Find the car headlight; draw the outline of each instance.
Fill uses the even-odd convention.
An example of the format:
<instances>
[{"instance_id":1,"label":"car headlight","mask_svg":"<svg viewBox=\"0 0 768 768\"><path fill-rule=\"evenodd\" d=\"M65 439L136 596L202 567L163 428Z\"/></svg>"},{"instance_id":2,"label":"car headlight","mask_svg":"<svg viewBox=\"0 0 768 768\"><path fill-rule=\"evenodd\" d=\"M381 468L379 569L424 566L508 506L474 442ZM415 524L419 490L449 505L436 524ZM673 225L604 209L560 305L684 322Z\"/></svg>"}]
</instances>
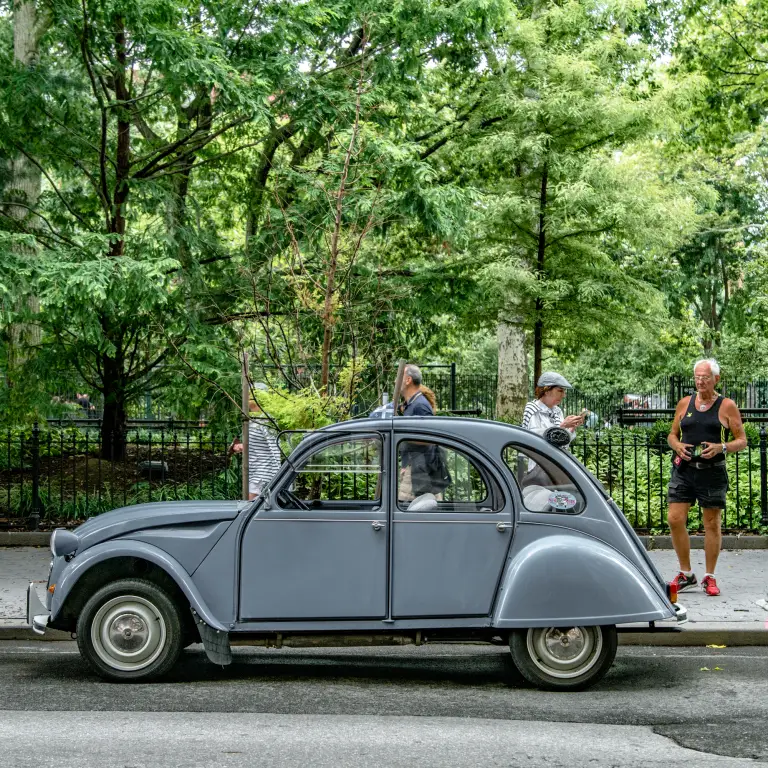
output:
<instances>
[{"instance_id":1,"label":"car headlight","mask_svg":"<svg viewBox=\"0 0 768 768\"><path fill-rule=\"evenodd\" d=\"M56 557L66 556L75 552L79 546L79 539L75 533L60 528L54 530L51 536L50 547L52 554Z\"/></svg>"}]
</instances>

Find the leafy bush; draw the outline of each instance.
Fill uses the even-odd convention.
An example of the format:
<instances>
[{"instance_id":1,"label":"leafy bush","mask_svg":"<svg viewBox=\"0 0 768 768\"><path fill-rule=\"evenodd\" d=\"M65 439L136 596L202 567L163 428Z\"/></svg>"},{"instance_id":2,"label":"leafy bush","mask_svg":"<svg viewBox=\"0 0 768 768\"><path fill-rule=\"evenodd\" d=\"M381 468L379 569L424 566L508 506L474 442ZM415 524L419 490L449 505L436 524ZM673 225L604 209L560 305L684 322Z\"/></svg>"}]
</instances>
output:
<instances>
[{"instance_id":1,"label":"leafy bush","mask_svg":"<svg viewBox=\"0 0 768 768\"><path fill-rule=\"evenodd\" d=\"M634 527L654 534L668 531L666 493L671 473L673 453L666 443L667 431L661 426L649 429L627 429L613 428L597 433L584 433L572 445L573 453L598 477ZM730 483L723 520L724 529L763 531L760 522L760 471L759 432L750 425L751 436L748 449L738 454L730 454L726 460ZM696 507L691 510L688 526L690 530L701 530L701 511Z\"/></svg>"}]
</instances>

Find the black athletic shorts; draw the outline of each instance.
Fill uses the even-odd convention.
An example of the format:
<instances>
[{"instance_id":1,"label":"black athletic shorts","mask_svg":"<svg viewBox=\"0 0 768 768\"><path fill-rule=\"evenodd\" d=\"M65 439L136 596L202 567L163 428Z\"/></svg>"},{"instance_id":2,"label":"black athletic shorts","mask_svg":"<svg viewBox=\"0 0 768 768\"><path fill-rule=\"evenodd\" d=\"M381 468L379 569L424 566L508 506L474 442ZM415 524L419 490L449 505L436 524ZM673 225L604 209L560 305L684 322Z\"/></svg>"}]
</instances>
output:
<instances>
[{"instance_id":1,"label":"black athletic shorts","mask_svg":"<svg viewBox=\"0 0 768 768\"><path fill-rule=\"evenodd\" d=\"M690 467L673 467L668 489L668 503L698 503L703 508L711 508L724 509L729 482L725 461L701 470Z\"/></svg>"}]
</instances>

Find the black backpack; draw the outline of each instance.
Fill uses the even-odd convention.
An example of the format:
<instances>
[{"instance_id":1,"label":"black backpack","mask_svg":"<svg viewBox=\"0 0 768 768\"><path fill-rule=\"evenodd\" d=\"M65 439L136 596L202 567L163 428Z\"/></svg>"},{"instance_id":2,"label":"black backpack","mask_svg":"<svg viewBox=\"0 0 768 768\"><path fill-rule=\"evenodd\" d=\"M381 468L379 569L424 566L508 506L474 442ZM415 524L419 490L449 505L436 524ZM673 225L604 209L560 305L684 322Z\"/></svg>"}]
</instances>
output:
<instances>
[{"instance_id":1,"label":"black backpack","mask_svg":"<svg viewBox=\"0 0 768 768\"><path fill-rule=\"evenodd\" d=\"M432 486L431 491L434 493L439 493L445 490L452 482L452 478L447 465L447 458L445 449L440 446L433 445L425 456L426 460L426 468L429 475Z\"/></svg>"}]
</instances>

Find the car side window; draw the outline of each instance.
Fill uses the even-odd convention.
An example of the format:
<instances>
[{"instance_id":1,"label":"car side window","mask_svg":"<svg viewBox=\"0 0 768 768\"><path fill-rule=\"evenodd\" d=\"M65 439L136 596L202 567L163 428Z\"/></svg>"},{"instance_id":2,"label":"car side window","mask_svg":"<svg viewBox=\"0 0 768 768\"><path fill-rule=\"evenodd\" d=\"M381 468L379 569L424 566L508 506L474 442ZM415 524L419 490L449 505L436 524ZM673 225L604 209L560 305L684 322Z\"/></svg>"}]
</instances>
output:
<instances>
[{"instance_id":1,"label":"car side window","mask_svg":"<svg viewBox=\"0 0 768 768\"><path fill-rule=\"evenodd\" d=\"M507 445L503 451L503 458L518 483L525 508L529 511L566 514L578 514L583 511L585 504L583 496L572 478L563 468L550 458L533 450L519 446Z\"/></svg>"},{"instance_id":2,"label":"car side window","mask_svg":"<svg viewBox=\"0 0 768 768\"><path fill-rule=\"evenodd\" d=\"M453 447L430 441L401 440L398 444L397 498L398 508L405 511L431 512L448 511L496 512L504 506L500 490L489 474L467 455Z\"/></svg>"},{"instance_id":3,"label":"car side window","mask_svg":"<svg viewBox=\"0 0 768 768\"><path fill-rule=\"evenodd\" d=\"M297 500L304 506L317 509L348 508L355 502L381 502L382 441L377 437L347 438L322 446L305 458L297 468L288 486L277 492L277 504L282 508L295 508Z\"/></svg>"}]
</instances>

